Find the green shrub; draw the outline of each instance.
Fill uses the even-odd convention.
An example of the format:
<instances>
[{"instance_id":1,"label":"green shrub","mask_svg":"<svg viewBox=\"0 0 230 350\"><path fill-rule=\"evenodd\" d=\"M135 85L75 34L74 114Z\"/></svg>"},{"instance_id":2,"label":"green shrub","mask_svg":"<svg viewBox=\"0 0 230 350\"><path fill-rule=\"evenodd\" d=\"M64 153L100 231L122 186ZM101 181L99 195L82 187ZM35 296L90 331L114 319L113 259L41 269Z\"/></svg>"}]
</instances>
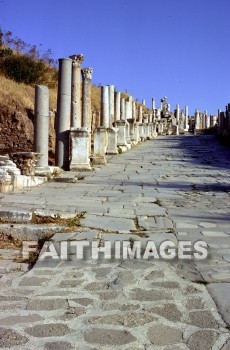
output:
<instances>
[{"instance_id":1,"label":"green shrub","mask_svg":"<svg viewBox=\"0 0 230 350\"><path fill-rule=\"evenodd\" d=\"M0 49L0 58L4 58L12 55L13 54L13 50L9 48L3 48L5 49Z\"/></svg>"},{"instance_id":2,"label":"green shrub","mask_svg":"<svg viewBox=\"0 0 230 350\"><path fill-rule=\"evenodd\" d=\"M32 85L37 84L46 84L50 87L54 87L57 80L57 73L56 69L48 66L45 62L40 59L35 59L26 55L16 54L12 54L10 55L6 55L0 58L0 69L2 73L7 77L16 81L16 82L28 84Z\"/></svg>"},{"instance_id":3,"label":"green shrub","mask_svg":"<svg viewBox=\"0 0 230 350\"><path fill-rule=\"evenodd\" d=\"M1 63L1 68L4 74L8 77L20 83L32 84L39 83L42 73L44 69L44 64L42 61L38 60L38 61L31 59L31 58L24 55L11 55L4 58Z\"/></svg>"}]
</instances>

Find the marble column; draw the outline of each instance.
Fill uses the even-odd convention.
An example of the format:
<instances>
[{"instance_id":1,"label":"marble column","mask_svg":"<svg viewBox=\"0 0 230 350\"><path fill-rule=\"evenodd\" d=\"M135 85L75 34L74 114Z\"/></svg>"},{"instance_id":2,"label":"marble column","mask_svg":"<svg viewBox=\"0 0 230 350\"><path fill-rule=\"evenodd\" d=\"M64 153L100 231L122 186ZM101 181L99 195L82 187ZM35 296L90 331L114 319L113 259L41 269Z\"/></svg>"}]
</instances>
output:
<instances>
[{"instance_id":1,"label":"marble column","mask_svg":"<svg viewBox=\"0 0 230 350\"><path fill-rule=\"evenodd\" d=\"M92 117L91 104L91 93L92 77L93 69L91 68L86 68L82 69L82 127L88 128L87 129L90 133L91 131L91 121Z\"/></svg>"},{"instance_id":2,"label":"marble column","mask_svg":"<svg viewBox=\"0 0 230 350\"><path fill-rule=\"evenodd\" d=\"M140 141L139 132L139 122L137 120L137 112L136 103L134 100L132 103L132 117L134 121L134 132L133 141L135 145Z\"/></svg>"},{"instance_id":3,"label":"marble column","mask_svg":"<svg viewBox=\"0 0 230 350\"><path fill-rule=\"evenodd\" d=\"M119 121L120 119L121 121L121 93L119 92L115 92L115 122Z\"/></svg>"},{"instance_id":4,"label":"marble column","mask_svg":"<svg viewBox=\"0 0 230 350\"><path fill-rule=\"evenodd\" d=\"M59 66L58 89L57 116L56 146L56 164L57 166L66 170L69 168L69 134L70 126L71 104L71 87L72 65L72 59L68 58L59 59Z\"/></svg>"},{"instance_id":5,"label":"marble column","mask_svg":"<svg viewBox=\"0 0 230 350\"><path fill-rule=\"evenodd\" d=\"M149 138L152 139L153 135L153 113L149 113L148 118L149 132Z\"/></svg>"},{"instance_id":6,"label":"marble column","mask_svg":"<svg viewBox=\"0 0 230 350\"><path fill-rule=\"evenodd\" d=\"M218 117L217 116L213 116L213 125L214 127L217 123Z\"/></svg>"},{"instance_id":7,"label":"marble column","mask_svg":"<svg viewBox=\"0 0 230 350\"><path fill-rule=\"evenodd\" d=\"M92 163L95 164L106 164L106 159L105 157L106 151L108 144L108 138L107 131L109 127L109 87L108 85L106 86L101 86L101 111L100 115L101 117L100 122L100 126L95 129L94 134L94 150Z\"/></svg>"},{"instance_id":8,"label":"marble column","mask_svg":"<svg viewBox=\"0 0 230 350\"><path fill-rule=\"evenodd\" d=\"M176 115L177 125L179 125L180 117L180 111L179 104L177 104L176 107Z\"/></svg>"},{"instance_id":9,"label":"marble column","mask_svg":"<svg viewBox=\"0 0 230 350\"><path fill-rule=\"evenodd\" d=\"M145 103L145 99L142 100L142 105L144 105L145 107L146 101Z\"/></svg>"},{"instance_id":10,"label":"marble column","mask_svg":"<svg viewBox=\"0 0 230 350\"><path fill-rule=\"evenodd\" d=\"M205 115L205 128L208 129L210 128L210 115L206 114Z\"/></svg>"},{"instance_id":11,"label":"marble column","mask_svg":"<svg viewBox=\"0 0 230 350\"><path fill-rule=\"evenodd\" d=\"M109 128L110 121L109 116L109 90L108 86L101 86L101 126L106 127L104 128Z\"/></svg>"},{"instance_id":12,"label":"marble column","mask_svg":"<svg viewBox=\"0 0 230 350\"><path fill-rule=\"evenodd\" d=\"M149 137L149 133L148 118L148 114L145 113L143 116L143 132L144 136L143 134L145 140Z\"/></svg>"},{"instance_id":13,"label":"marble column","mask_svg":"<svg viewBox=\"0 0 230 350\"><path fill-rule=\"evenodd\" d=\"M156 115L157 121L160 121L161 119L161 109L157 108L156 111Z\"/></svg>"},{"instance_id":14,"label":"marble column","mask_svg":"<svg viewBox=\"0 0 230 350\"><path fill-rule=\"evenodd\" d=\"M155 98L152 98L152 110L154 111L156 107L155 106Z\"/></svg>"},{"instance_id":15,"label":"marble column","mask_svg":"<svg viewBox=\"0 0 230 350\"><path fill-rule=\"evenodd\" d=\"M125 101L125 112L126 128L126 141L128 145L128 148L131 149L131 145L130 132L130 126L128 120L130 116L131 113L130 112L131 108L130 103L130 101Z\"/></svg>"},{"instance_id":16,"label":"marble column","mask_svg":"<svg viewBox=\"0 0 230 350\"><path fill-rule=\"evenodd\" d=\"M114 85L109 85L109 118L110 122L109 127L112 127L114 122L114 98L115 90Z\"/></svg>"},{"instance_id":17,"label":"marble column","mask_svg":"<svg viewBox=\"0 0 230 350\"><path fill-rule=\"evenodd\" d=\"M72 59L72 77L71 98L71 127L76 128L80 128L82 125L82 117L81 96L81 65L84 60L84 56L81 54L76 54L69 57Z\"/></svg>"},{"instance_id":18,"label":"marble column","mask_svg":"<svg viewBox=\"0 0 230 350\"><path fill-rule=\"evenodd\" d=\"M125 98L121 98L121 120L125 120Z\"/></svg>"},{"instance_id":19,"label":"marble column","mask_svg":"<svg viewBox=\"0 0 230 350\"><path fill-rule=\"evenodd\" d=\"M206 117L206 113L204 113L206 112L202 113L202 129L205 129L205 123Z\"/></svg>"},{"instance_id":20,"label":"marble column","mask_svg":"<svg viewBox=\"0 0 230 350\"><path fill-rule=\"evenodd\" d=\"M195 113L195 130L199 130L200 128L200 114L199 110L196 110Z\"/></svg>"},{"instance_id":21,"label":"marble column","mask_svg":"<svg viewBox=\"0 0 230 350\"><path fill-rule=\"evenodd\" d=\"M35 117L34 140L34 152L41 153L41 157L37 162L36 167L47 169L48 165L48 159L49 137L49 90L47 86L41 85L35 85L35 106L34 111Z\"/></svg>"},{"instance_id":22,"label":"marble column","mask_svg":"<svg viewBox=\"0 0 230 350\"><path fill-rule=\"evenodd\" d=\"M189 116L188 111L188 107L186 104L185 109L185 120L184 131L188 131L189 129Z\"/></svg>"},{"instance_id":23,"label":"marble column","mask_svg":"<svg viewBox=\"0 0 230 350\"><path fill-rule=\"evenodd\" d=\"M143 109L142 105L139 105L138 109L138 113L139 129L139 137L142 142L145 138L144 137L144 131L143 116Z\"/></svg>"},{"instance_id":24,"label":"marble column","mask_svg":"<svg viewBox=\"0 0 230 350\"><path fill-rule=\"evenodd\" d=\"M93 165L106 164L106 157L105 159L107 140L107 132L106 128L101 126L101 127L96 128L94 132L94 150L92 162Z\"/></svg>"},{"instance_id":25,"label":"marble column","mask_svg":"<svg viewBox=\"0 0 230 350\"><path fill-rule=\"evenodd\" d=\"M132 101L132 117L134 120L135 122L137 118L136 117L136 102L134 101Z\"/></svg>"}]
</instances>

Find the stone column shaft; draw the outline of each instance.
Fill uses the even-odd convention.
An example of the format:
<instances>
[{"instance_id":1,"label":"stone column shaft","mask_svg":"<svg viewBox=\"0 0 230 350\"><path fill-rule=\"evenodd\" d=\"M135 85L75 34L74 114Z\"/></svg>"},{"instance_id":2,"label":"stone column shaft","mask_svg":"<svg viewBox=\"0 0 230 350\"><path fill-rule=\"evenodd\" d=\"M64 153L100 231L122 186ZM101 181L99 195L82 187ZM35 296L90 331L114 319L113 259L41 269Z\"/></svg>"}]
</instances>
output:
<instances>
[{"instance_id":1,"label":"stone column shaft","mask_svg":"<svg viewBox=\"0 0 230 350\"><path fill-rule=\"evenodd\" d=\"M152 98L152 110L154 111L156 107L155 106L155 98Z\"/></svg>"},{"instance_id":2,"label":"stone column shaft","mask_svg":"<svg viewBox=\"0 0 230 350\"><path fill-rule=\"evenodd\" d=\"M176 119L179 126L180 115L180 111L179 104L177 104L176 107Z\"/></svg>"},{"instance_id":3,"label":"stone column shaft","mask_svg":"<svg viewBox=\"0 0 230 350\"><path fill-rule=\"evenodd\" d=\"M35 146L34 151L38 153L42 153L41 157L38 161L36 165L38 167L48 167L48 153L49 131L49 91L47 86L41 85L35 85L35 121L34 136L34 140Z\"/></svg>"},{"instance_id":4,"label":"stone column shaft","mask_svg":"<svg viewBox=\"0 0 230 350\"><path fill-rule=\"evenodd\" d=\"M142 107L140 104L138 111L138 119L139 123L143 123L143 116Z\"/></svg>"},{"instance_id":5,"label":"stone column shaft","mask_svg":"<svg viewBox=\"0 0 230 350\"><path fill-rule=\"evenodd\" d=\"M136 117L136 103L134 100L132 103L132 117L134 120L135 122L137 118Z\"/></svg>"},{"instance_id":6,"label":"stone column shaft","mask_svg":"<svg viewBox=\"0 0 230 350\"><path fill-rule=\"evenodd\" d=\"M92 118L91 103L91 91L92 77L93 69L91 68L86 68L82 69L82 127L88 128L87 129L90 133L91 131L91 122Z\"/></svg>"},{"instance_id":7,"label":"stone column shaft","mask_svg":"<svg viewBox=\"0 0 230 350\"><path fill-rule=\"evenodd\" d=\"M121 98L121 120L125 120L125 98Z\"/></svg>"},{"instance_id":8,"label":"stone column shaft","mask_svg":"<svg viewBox=\"0 0 230 350\"><path fill-rule=\"evenodd\" d=\"M121 93L119 92L115 92L115 122L119 120L121 120Z\"/></svg>"},{"instance_id":9,"label":"stone column shaft","mask_svg":"<svg viewBox=\"0 0 230 350\"><path fill-rule=\"evenodd\" d=\"M130 115L130 102L129 101L125 101L125 118L126 120L131 118Z\"/></svg>"},{"instance_id":10,"label":"stone column shaft","mask_svg":"<svg viewBox=\"0 0 230 350\"><path fill-rule=\"evenodd\" d=\"M109 115L110 123L110 127L112 127L114 122L114 85L109 85Z\"/></svg>"},{"instance_id":11,"label":"stone column shaft","mask_svg":"<svg viewBox=\"0 0 230 350\"><path fill-rule=\"evenodd\" d=\"M109 91L108 86L102 86L101 89L101 126L108 128L110 123L109 120Z\"/></svg>"},{"instance_id":12,"label":"stone column shaft","mask_svg":"<svg viewBox=\"0 0 230 350\"><path fill-rule=\"evenodd\" d=\"M58 89L57 116L56 146L56 165L67 170L69 166L69 134L70 126L71 104L71 87L72 65L72 60L69 58L59 59L59 66Z\"/></svg>"},{"instance_id":13,"label":"stone column shaft","mask_svg":"<svg viewBox=\"0 0 230 350\"><path fill-rule=\"evenodd\" d=\"M82 119L81 98L81 65L84 60L84 56L81 54L77 54L79 55L73 55L69 57L72 59L72 77L71 98L71 127L76 128L80 128L82 125Z\"/></svg>"}]
</instances>

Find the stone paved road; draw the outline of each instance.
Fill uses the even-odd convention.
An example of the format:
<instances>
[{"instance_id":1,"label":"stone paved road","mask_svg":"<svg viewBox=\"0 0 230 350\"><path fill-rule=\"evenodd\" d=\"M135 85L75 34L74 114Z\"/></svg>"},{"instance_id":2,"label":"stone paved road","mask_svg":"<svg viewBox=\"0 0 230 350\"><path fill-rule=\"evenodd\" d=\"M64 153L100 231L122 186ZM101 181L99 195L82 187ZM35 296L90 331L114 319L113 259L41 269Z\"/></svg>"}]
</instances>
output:
<instances>
[{"instance_id":1,"label":"stone paved road","mask_svg":"<svg viewBox=\"0 0 230 350\"><path fill-rule=\"evenodd\" d=\"M79 213L86 212L78 232L54 234L52 241L56 248L60 241L95 240L100 244L107 240L122 240L139 239L143 244L150 240L156 242L157 249L163 240L172 240L176 244L182 240L203 240L208 244L209 254L207 260L180 260L144 259L100 261L90 259L77 262L71 249L71 261L40 261L27 273L14 272L3 274L0 280L1 295L0 306L0 348L27 350L52 349L106 350L110 349L139 350L165 349L224 350L230 349L230 228L229 223L230 163L229 150L218 144L213 136L171 136L145 142L127 153L111 158L107 166L90 173L84 173L84 179L76 183L51 183L24 193L2 194L0 212L24 210L28 217L33 212Z\"/></svg>"}]
</instances>

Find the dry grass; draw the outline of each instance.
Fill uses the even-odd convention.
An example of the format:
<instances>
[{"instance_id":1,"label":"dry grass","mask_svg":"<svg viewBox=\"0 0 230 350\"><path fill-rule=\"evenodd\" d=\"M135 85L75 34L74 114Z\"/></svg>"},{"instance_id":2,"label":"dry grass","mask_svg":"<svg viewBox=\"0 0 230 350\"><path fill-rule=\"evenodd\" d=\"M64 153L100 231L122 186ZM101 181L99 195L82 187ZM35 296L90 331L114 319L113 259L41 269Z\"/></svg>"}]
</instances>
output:
<instances>
[{"instance_id":1,"label":"dry grass","mask_svg":"<svg viewBox=\"0 0 230 350\"><path fill-rule=\"evenodd\" d=\"M27 109L32 110L34 109L34 87L22 83L18 83L6 77L1 75L0 78L0 105L9 107L16 110L23 110ZM57 89L50 89L50 109L56 109L57 93Z\"/></svg>"},{"instance_id":2,"label":"dry grass","mask_svg":"<svg viewBox=\"0 0 230 350\"><path fill-rule=\"evenodd\" d=\"M18 110L25 109L34 110L34 87L23 83L18 83L2 75L0 77L0 105L9 107L9 106L13 109ZM100 110L100 88L94 85L92 87L92 108L95 112ZM57 105L57 88L52 88L54 89L49 89L50 101L50 109L52 110L56 109Z\"/></svg>"}]
</instances>

